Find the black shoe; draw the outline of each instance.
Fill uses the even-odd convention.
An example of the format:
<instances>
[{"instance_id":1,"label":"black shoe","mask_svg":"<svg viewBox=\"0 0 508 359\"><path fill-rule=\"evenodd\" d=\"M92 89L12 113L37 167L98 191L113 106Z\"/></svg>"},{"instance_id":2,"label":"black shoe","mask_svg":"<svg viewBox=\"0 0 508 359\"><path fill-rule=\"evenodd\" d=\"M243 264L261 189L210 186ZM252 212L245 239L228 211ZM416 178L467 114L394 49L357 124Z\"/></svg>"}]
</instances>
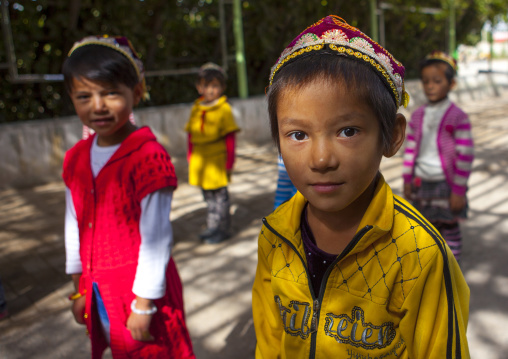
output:
<instances>
[{"instance_id":1,"label":"black shoe","mask_svg":"<svg viewBox=\"0 0 508 359\"><path fill-rule=\"evenodd\" d=\"M222 232L223 231L218 231L217 233L205 239L204 238L204 243L209 244L217 244L222 242L230 238L231 236L230 234Z\"/></svg>"},{"instance_id":2,"label":"black shoe","mask_svg":"<svg viewBox=\"0 0 508 359\"><path fill-rule=\"evenodd\" d=\"M202 240L204 240L217 234L218 232L219 234L219 229L217 228L208 228L199 234L199 238Z\"/></svg>"}]
</instances>

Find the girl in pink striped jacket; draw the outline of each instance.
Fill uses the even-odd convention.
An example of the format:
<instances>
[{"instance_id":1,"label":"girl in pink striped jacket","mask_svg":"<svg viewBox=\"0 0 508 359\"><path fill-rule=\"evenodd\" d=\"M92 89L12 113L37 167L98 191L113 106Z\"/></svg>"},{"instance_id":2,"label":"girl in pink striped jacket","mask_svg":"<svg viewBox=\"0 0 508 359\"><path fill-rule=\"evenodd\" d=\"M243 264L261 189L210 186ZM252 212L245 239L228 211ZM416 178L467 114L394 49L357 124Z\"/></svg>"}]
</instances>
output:
<instances>
[{"instance_id":1,"label":"girl in pink striped jacket","mask_svg":"<svg viewBox=\"0 0 508 359\"><path fill-rule=\"evenodd\" d=\"M464 112L448 99L448 94L455 84L456 63L453 58L442 52L435 51L428 55L421 64L420 76L428 103L419 108L414 112L408 125L403 171L404 187L404 194L413 204L440 232L448 244L456 258L460 257L462 242L459 224L460 219L466 218L467 210L466 190L468 178L472 169L473 155L473 143L469 118Z\"/></svg>"}]
</instances>

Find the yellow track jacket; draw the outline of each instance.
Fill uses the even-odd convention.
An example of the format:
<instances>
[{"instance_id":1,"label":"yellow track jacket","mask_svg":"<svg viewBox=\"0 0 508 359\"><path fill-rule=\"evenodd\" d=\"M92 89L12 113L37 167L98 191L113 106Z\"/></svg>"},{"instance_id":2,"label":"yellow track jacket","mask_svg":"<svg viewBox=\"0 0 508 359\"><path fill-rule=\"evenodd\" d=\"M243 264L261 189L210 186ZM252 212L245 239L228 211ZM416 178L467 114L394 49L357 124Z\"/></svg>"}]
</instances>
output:
<instances>
[{"instance_id":1,"label":"yellow track jacket","mask_svg":"<svg viewBox=\"0 0 508 359\"><path fill-rule=\"evenodd\" d=\"M469 310L469 290L458 265L442 237L411 205L393 193L382 177L371 202L352 241L325 273L318 298L314 294L309 280L305 254L300 232L300 217L306 201L299 192L264 220L258 244L258 264L253 290L253 315L257 339L256 358L353 358L357 359L394 358L469 358L466 332Z\"/></svg>"}]
</instances>

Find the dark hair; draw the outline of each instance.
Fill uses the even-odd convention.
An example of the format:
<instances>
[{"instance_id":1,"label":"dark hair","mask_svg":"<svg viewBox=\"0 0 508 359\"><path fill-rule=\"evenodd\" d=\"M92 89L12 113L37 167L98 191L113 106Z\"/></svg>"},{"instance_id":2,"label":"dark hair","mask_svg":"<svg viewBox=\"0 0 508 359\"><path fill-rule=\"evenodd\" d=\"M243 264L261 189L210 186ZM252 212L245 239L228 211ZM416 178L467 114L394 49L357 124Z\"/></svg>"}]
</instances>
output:
<instances>
[{"instance_id":1,"label":"dark hair","mask_svg":"<svg viewBox=\"0 0 508 359\"><path fill-rule=\"evenodd\" d=\"M139 78L135 68L129 59L124 55L113 49L100 45L90 44L77 49L65 60L62 70L64 77L64 82L68 92L72 92L72 84L73 78L85 78L93 81L97 81L114 84L123 84L132 89L139 83Z\"/></svg>"},{"instance_id":2,"label":"dark hair","mask_svg":"<svg viewBox=\"0 0 508 359\"><path fill-rule=\"evenodd\" d=\"M451 84L455 75L455 71L451 65L444 61L437 59L424 59L420 64L419 75L420 73L420 78L421 78L423 70L426 67L442 64L446 65L445 70L445 75L449 83Z\"/></svg>"},{"instance_id":3,"label":"dark hair","mask_svg":"<svg viewBox=\"0 0 508 359\"><path fill-rule=\"evenodd\" d=\"M226 86L226 78L224 74L224 73L219 70L215 69L207 69L199 71L197 78L197 83L201 82L203 80L205 84L208 84L215 79L218 80L222 87L223 88L227 87Z\"/></svg>"},{"instance_id":4,"label":"dark hair","mask_svg":"<svg viewBox=\"0 0 508 359\"><path fill-rule=\"evenodd\" d=\"M345 86L349 92L364 99L374 112L379 121L381 130L380 134L384 151L390 148L397 111L397 107L393 95L386 85L375 72L366 64L350 58L328 53L314 53L311 55L300 58L287 64L278 71L267 93L268 101L268 109L271 128L272 138L280 152L280 145L277 115L277 104L282 93L287 87L300 88L318 78L333 82L339 82Z\"/></svg>"}]
</instances>

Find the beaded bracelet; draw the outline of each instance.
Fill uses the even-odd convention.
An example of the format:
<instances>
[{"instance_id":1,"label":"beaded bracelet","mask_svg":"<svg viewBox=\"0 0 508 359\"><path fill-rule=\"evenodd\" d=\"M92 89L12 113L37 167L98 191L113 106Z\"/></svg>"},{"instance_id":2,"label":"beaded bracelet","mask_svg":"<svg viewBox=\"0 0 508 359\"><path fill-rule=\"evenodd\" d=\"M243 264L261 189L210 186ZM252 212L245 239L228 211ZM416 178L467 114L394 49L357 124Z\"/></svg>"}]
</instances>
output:
<instances>
[{"instance_id":1,"label":"beaded bracelet","mask_svg":"<svg viewBox=\"0 0 508 359\"><path fill-rule=\"evenodd\" d=\"M141 310L136 308L135 306L137 302L137 301L135 298L131 303L131 311L136 314L141 315L152 315L156 313L157 312L157 308L154 304L151 309L145 310Z\"/></svg>"},{"instance_id":2,"label":"beaded bracelet","mask_svg":"<svg viewBox=\"0 0 508 359\"><path fill-rule=\"evenodd\" d=\"M69 295L68 299L71 301L73 301L85 295L86 294L86 290L84 290L83 293L79 292L71 293L73 294Z\"/></svg>"}]
</instances>

